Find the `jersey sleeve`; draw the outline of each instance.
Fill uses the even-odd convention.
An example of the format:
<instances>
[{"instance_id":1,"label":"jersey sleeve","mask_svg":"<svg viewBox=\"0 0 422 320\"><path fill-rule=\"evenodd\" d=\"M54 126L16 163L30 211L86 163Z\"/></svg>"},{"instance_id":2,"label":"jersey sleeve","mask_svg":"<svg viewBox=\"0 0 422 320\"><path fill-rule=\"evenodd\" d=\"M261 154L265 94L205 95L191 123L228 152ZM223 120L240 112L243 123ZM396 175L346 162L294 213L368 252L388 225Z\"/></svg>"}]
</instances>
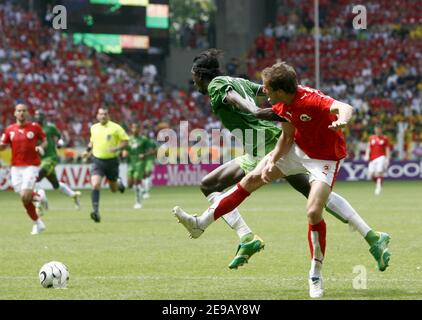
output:
<instances>
[{"instance_id":1,"label":"jersey sleeve","mask_svg":"<svg viewBox=\"0 0 422 320\"><path fill-rule=\"evenodd\" d=\"M117 135L121 142L122 141L128 141L129 139L129 137L124 129L120 126L118 126L117 133Z\"/></svg>"},{"instance_id":2,"label":"jersey sleeve","mask_svg":"<svg viewBox=\"0 0 422 320\"><path fill-rule=\"evenodd\" d=\"M53 126L53 135L58 138L61 138L61 134L57 127L54 125Z\"/></svg>"},{"instance_id":3,"label":"jersey sleeve","mask_svg":"<svg viewBox=\"0 0 422 320\"><path fill-rule=\"evenodd\" d=\"M1 135L0 144L1 144L5 145L10 143L10 137L9 130L5 129L7 130Z\"/></svg>"},{"instance_id":4,"label":"jersey sleeve","mask_svg":"<svg viewBox=\"0 0 422 320\"><path fill-rule=\"evenodd\" d=\"M218 77L213 79L210 83L208 87L208 91L211 102L211 106L212 105L214 110L215 110L226 104L224 101L228 91L232 90L233 88L229 81L228 80L223 78Z\"/></svg>"},{"instance_id":5,"label":"jersey sleeve","mask_svg":"<svg viewBox=\"0 0 422 320\"><path fill-rule=\"evenodd\" d=\"M37 132L38 138L40 141L44 141L46 138L45 132L44 131L40 125L37 125Z\"/></svg>"},{"instance_id":6,"label":"jersey sleeve","mask_svg":"<svg viewBox=\"0 0 422 320\"><path fill-rule=\"evenodd\" d=\"M244 80L245 82L252 91L253 92L255 96L257 96L261 87L261 85L254 82L248 80Z\"/></svg>"},{"instance_id":7,"label":"jersey sleeve","mask_svg":"<svg viewBox=\"0 0 422 320\"><path fill-rule=\"evenodd\" d=\"M335 100L331 97L327 96L320 92L315 90L314 92L307 93L306 99L303 99L303 104L308 107L314 109L315 109L329 113L332 105Z\"/></svg>"}]
</instances>

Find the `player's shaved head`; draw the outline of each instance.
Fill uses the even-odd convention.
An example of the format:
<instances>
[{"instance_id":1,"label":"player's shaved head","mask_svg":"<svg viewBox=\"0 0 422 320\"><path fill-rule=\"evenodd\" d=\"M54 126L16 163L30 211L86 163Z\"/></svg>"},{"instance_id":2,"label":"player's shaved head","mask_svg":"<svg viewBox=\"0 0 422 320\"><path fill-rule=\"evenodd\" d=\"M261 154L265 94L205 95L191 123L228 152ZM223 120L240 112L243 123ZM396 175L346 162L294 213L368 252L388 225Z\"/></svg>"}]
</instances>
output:
<instances>
[{"instance_id":1,"label":"player's shaved head","mask_svg":"<svg viewBox=\"0 0 422 320\"><path fill-rule=\"evenodd\" d=\"M298 82L296 72L293 67L289 65L285 62L281 62L263 70L262 75L263 80L266 81L273 90L282 90L288 94L293 94L297 91Z\"/></svg>"},{"instance_id":2,"label":"player's shaved head","mask_svg":"<svg viewBox=\"0 0 422 320\"><path fill-rule=\"evenodd\" d=\"M15 111L19 110L17 109L21 110L23 109L28 110L28 108L26 104L17 104L15 107Z\"/></svg>"},{"instance_id":3,"label":"player's shaved head","mask_svg":"<svg viewBox=\"0 0 422 320\"><path fill-rule=\"evenodd\" d=\"M34 118L36 122L41 123L43 123L45 118L45 114L44 114L43 110L39 109L38 108L35 112Z\"/></svg>"},{"instance_id":4,"label":"player's shaved head","mask_svg":"<svg viewBox=\"0 0 422 320\"><path fill-rule=\"evenodd\" d=\"M105 125L109 120L109 113L107 108L102 107L98 109L97 114L97 119L101 124Z\"/></svg>"},{"instance_id":5,"label":"player's shaved head","mask_svg":"<svg viewBox=\"0 0 422 320\"><path fill-rule=\"evenodd\" d=\"M14 114L18 123L20 124L24 124L26 121L29 114L27 105L23 104L18 104L15 106L15 110Z\"/></svg>"}]
</instances>

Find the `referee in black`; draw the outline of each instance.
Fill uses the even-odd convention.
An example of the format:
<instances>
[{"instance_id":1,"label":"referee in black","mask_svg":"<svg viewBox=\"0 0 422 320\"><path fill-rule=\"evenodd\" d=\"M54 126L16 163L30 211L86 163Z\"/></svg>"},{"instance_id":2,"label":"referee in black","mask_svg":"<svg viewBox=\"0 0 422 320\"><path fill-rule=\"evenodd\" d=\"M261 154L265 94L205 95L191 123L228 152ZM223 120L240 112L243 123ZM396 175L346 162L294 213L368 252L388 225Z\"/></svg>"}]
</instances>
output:
<instances>
[{"instance_id":1,"label":"referee in black","mask_svg":"<svg viewBox=\"0 0 422 320\"><path fill-rule=\"evenodd\" d=\"M94 124L90 129L91 136L89 145L83 154L83 158L87 159L92 151L93 161L91 171L91 179L92 191L91 198L93 211L91 213L91 217L95 222L99 223L101 219L99 211L100 189L103 178L106 177L109 183L110 189L114 194L118 190L122 193L126 190L119 176L119 155L121 151L127 147L129 139L128 135L122 127L116 123L110 121L107 108L99 108L97 114L98 123Z\"/></svg>"}]
</instances>

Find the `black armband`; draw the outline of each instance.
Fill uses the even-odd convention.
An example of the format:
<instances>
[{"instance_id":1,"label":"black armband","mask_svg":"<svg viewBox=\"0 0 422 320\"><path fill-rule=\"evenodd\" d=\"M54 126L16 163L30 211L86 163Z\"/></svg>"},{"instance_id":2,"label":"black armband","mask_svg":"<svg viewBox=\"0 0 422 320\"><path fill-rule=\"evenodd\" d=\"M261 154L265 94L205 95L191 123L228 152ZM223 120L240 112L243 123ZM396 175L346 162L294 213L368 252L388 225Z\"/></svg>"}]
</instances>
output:
<instances>
[{"instance_id":1,"label":"black armband","mask_svg":"<svg viewBox=\"0 0 422 320\"><path fill-rule=\"evenodd\" d=\"M92 149L91 145L90 147L89 145L86 149L86 153L87 151L89 153Z\"/></svg>"}]
</instances>

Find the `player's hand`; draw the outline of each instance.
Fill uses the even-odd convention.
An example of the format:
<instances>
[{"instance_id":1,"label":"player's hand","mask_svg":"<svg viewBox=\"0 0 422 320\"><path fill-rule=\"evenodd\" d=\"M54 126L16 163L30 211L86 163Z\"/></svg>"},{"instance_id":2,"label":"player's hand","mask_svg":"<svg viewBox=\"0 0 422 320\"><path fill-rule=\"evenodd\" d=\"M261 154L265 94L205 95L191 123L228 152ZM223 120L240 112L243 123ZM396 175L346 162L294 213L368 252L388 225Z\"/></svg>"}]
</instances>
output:
<instances>
[{"instance_id":1,"label":"player's hand","mask_svg":"<svg viewBox=\"0 0 422 320\"><path fill-rule=\"evenodd\" d=\"M261 179L266 183L272 182L271 181L270 174L274 171L275 165L275 163L271 158L266 164L263 170L261 175Z\"/></svg>"},{"instance_id":2,"label":"player's hand","mask_svg":"<svg viewBox=\"0 0 422 320\"><path fill-rule=\"evenodd\" d=\"M35 150L39 155L43 156L45 153L44 149L40 146L36 146L35 149Z\"/></svg>"},{"instance_id":3,"label":"player's hand","mask_svg":"<svg viewBox=\"0 0 422 320\"><path fill-rule=\"evenodd\" d=\"M340 128L344 128L347 124L347 122L345 121L335 120L337 121L332 122L332 124L328 126L328 128L335 131Z\"/></svg>"}]
</instances>

